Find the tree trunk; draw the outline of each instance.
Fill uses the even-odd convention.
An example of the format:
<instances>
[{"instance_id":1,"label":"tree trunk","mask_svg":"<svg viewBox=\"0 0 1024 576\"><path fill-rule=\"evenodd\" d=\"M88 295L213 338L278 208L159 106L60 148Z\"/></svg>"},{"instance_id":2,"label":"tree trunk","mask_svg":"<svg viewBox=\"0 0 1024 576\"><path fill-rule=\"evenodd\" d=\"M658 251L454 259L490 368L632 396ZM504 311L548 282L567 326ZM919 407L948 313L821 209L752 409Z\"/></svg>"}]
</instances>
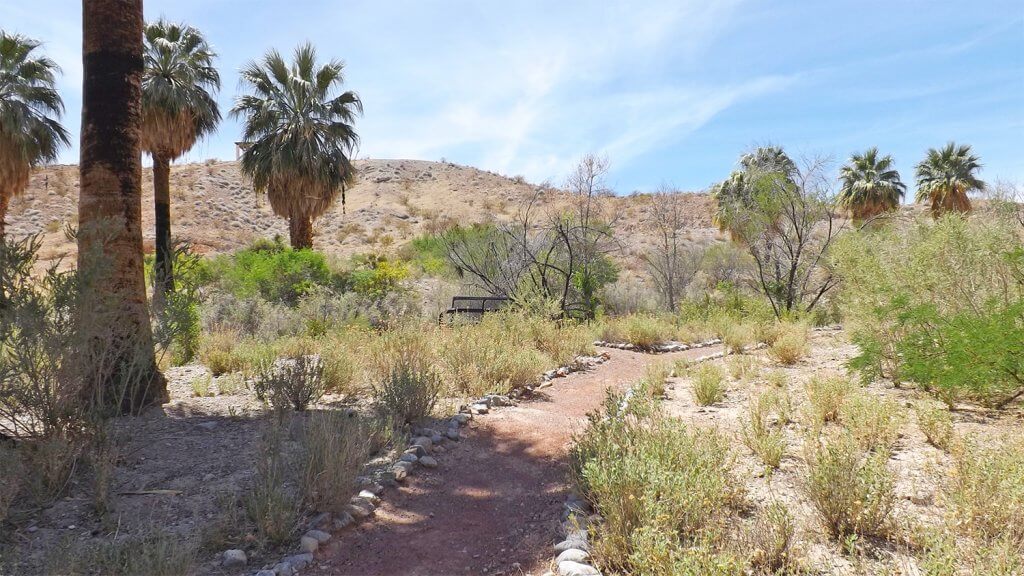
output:
<instances>
[{"instance_id":1,"label":"tree trunk","mask_svg":"<svg viewBox=\"0 0 1024 576\"><path fill-rule=\"evenodd\" d=\"M167 399L166 382L156 366L144 279L141 219L141 77L143 70L143 0L83 0L83 90L80 171L78 266L86 284L85 293L99 295L111 303L110 310L95 314L90 342L93 349L90 358L111 358L102 365L89 365L90 390L104 404L126 414Z\"/></svg>"},{"instance_id":2,"label":"tree trunk","mask_svg":"<svg viewBox=\"0 0 1024 576\"><path fill-rule=\"evenodd\" d=\"M5 221L10 198L6 193L0 191L0 242L3 242L5 238Z\"/></svg>"},{"instance_id":3,"label":"tree trunk","mask_svg":"<svg viewBox=\"0 0 1024 576\"><path fill-rule=\"evenodd\" d=\"M168 158L154 153L153 158L154 190L155 229L155 260L153 269L154 277L154 305L161 306L165 299L165 295L174 290L173 257L171 242L170 194L169 185L170 162Z\"/></svg>"},{"instance_id":4,"label":"tree trunk","mask_svg":"<svg viewBox=\"0 0 1024 576\"><path fill-rule=\"evenodd\" d=\"M289 219L289 224L290 242L293 249L311 249L313 244L312 241L312 222L310 217L306 215L292 215Z\"/></svg>"}]
</instances>

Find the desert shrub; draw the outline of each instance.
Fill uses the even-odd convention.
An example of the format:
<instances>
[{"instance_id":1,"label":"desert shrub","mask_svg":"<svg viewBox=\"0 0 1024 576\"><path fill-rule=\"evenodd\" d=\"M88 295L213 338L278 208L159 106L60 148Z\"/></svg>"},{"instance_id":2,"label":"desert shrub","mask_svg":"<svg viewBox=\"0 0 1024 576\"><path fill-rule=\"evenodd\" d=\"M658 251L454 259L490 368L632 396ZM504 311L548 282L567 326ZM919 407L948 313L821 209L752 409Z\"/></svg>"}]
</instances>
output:
<instances>
[{"instance_id":1,"label":"desert shrub","mask_svg":"<svg viewBox=\"0 0 1024 576\"><path fill-rule=\"evenodd\" d=\"M337 274L331 271L323 254L307 249L295 250L285 246L279 238L272 241L261 241L246 249L227 255L218 256L209 262L209 275L218 286L240 298L258 296L267 301L295 305L300 297L316 287L341 288L344 280Z\"/></svg>"},{"instance_id":2,"label":"desert shrub","mask_svg":"<svg viewBox=\"0 0 1024 576\"><path fill-rule=\"evenodd\" d=\"M695 402L701 406L708 406L724 400L725 395L724 373L716 364L704 363L690 370L691 389Z\"/></svg>"},{"instance_id":3,"label":"desert shrub","mask_svg":"<svg viewBox=\"0 0 1024 576\"><path fill-rule=\"evenodd\" d=\"M848 395L843 401L838 414L838 420L850 433L862 449L875 451L880 450L889 450L900 435L900 429L905 420L905 414L896 401L879 397L862 391Z\"/></svg>"},{"instance_id":4,"label":"desert shrub","mask_svg":"<svg viewBox=\"0 0 1024 576\"><path fill-rule=\"evenodd\" d=\"M954 469L942 491L943 498L949 507L951 521L959 534L984 543L994 543L1005 537L1019 549L1024 546L1024 442L1018 437L988 444L983 446L969 441L955 454Z\"/></svg>"},{"instance_id":5,"label":"desert shrub","mask_svg":"<svg viewBox=\"0 0 1024 576\"><path fill-rule=\"evenodd\" d=\"M201 308L202 324L205 332L234 332L244 336L266 340L302 333L308 324L315 321L315 315L309 314L314 319L304 320L302 313L302 299L298 310L280 303L270 303L258 296L239 298L230 293L214 290L207 295ZM309 298L315 298L320 295L321 291L316 291ZM337 318L337 311L331 309L332 317Z\"/></svg>"},{"instance_id":6,"label":"desert shrub","mask_svg":"<svg viewBox=\"0 0 1024 576\"><path fill-rule=\"evenodd\" d=\"M726 321L725 325L721 329L720 336L727 350L731 353L742 353L745 348L754 344L755 338L754 326L750 324L730 321Z\"/></svg>"},{"instance_id":7,"label":"desert shrub","mask_svg":"<svg viewBox=\"0 0 1024 576\"><path fill-rule=\"evenodd\" d=\"M665 384L671 373L668 365L663 362L654 362L646 366L644 375L642 381L647 389L655 397L661 397L665 395Z\"/></svg>"},{"instance_id":8,"label":"desert shrub","mask_svg":"<svg viewBox=\"0 0 1024 576\"><path fill-rule=\"evenodd\" d=\"M282 359L264 366L256 376L252 385L255 394L259 400L268 402L276 408L292 407L297 411L304 411L309 405L317 402L322 398L326 390L324 375L324 365L319 356L301 355L296 357Z\"/></svg>"},{"instance_id":9,"label":"desert shrub","mask_svg":"<svg viewBox=\"0 0 1024 576\"><path fill-rule=\"evenodd\" d=\"M814 376L806 384L809 414L812 424L817 426L836 421L839 416L839 412L845 399L855 388L853 383L839 375L830 376Z\"/></svg>"},{"instance_id":10,"label":"desert shrub","mask_svg":"<svg viewBox=\"0 0 1024 576\"><path fill-rule=\"evenodd\" d=\"M929 443L944 451L949 451L953 444L955 438L952 417L949 411L941 406L919 406L915 411L919 427Z\"/></svg>"},{"instance_id":11,"label":"desert shrub","mask_svg":"<svg viewBox=\"0 0 1024 576\"><path fill-rule=\"evenodd\" d=\"M835 437L818 442L808 448L806 459L808 468L804 486L806 494L814 506L822 523L830 535L839 540L851 535L866 536L884 536L895 501L894 484L894 475L887 465L889 455L886 451L866 452L859 447L855 439L847 434L841 434Z\"/></svg>"},{"instance_id":12,"label":"desert shrub","mask_svg":"<svg viewBox=\"0 0 1024 576\"><path fill-rule=\"evenodd\" d=\"M363 296L372 300L382 299L391 293L399 290L401 282L409 276L409 269L403 262L389 259L385 256L379 255L365 255L355 259L358 267L349 274L349 283L356 294Z\"/></svg>"},{"instance_id":13,"label":"desert shrub","mask_svg":"<svg viewBox=\"0 0 1024 576\"><path fill-rule=\"evenodd\" d=\"M593 346L579 335L585 333L575 328L559 328L555 323L526 317L515 313L491 314L478 324L455 326L443 330L439 338L439 352L445 375L458 392L477 395L489 392L505 393L511 390L536 383L542 372L563 363L567 364L578 354ZM563 331L568 331L566 342L558 342Z\"/></svg>"},{"instance_id":14,"label":"desert shrub","mask_svg":"<svg viewBox=\"0 0 1024 576\"><path fill-rule=\"evenodd\" d=\"M187 244L179 244L173 247L174 289L154 299L154 325L153 329L154 339L164 350L170 352L171 363L176 366L186 364L194 358L198 350L202 335L200 310L201 296L200 287L206 281L205 264L199 255L193 253ZM145 259L145 273L148 278L152 278L153 257L148 255Z\"/></svg>"},{"instance_id":15,"label":"desert shrub","mask_svg":"<svg viewBox=\"0 0 1024 576\"><path fill-rule=\"evenodd\" d=\"M289 482L289 471L293 465L286 456L284 446L285 426L281 423L273 423L261 436L259 449L256 453L255 472L252 484L242 498L243 505L248 519L254 527L258 538L265 545L280 545L288 543L296 529L301 509L301 504Z\"/></svg>"},{"instance_id":16,"label":"desert shrub","mask_svg":"<svg viewBox=\"0 0 1024 576\"><path fill-rule=\"evenodd\" d=\"M764 381L770 386L781 389L787 388L788 384L788 375L782 370L775 369L769 372Z\"/></svg>"},{"instance_id":17,"label":"desert shrub","mask_svg":"<svg viewBox=\"0 0 1024 576\"><path fill-rule=\"evenodd\" d=\"M606 312L613 315L644 314L650 314L655 312L659 309L658 294L648 284L644 284L634 277L621 276L614 282L605 285L600 292L600 298Z\"/></svg>"},{"instance_id":18,"label":"desert shrub","mask_svg":"<svg viewBox=\"0 0 1024 576\"><path fill-rule=\"evenodd\" d=\"M739 541L747 552L750 566L756 573L767 574L782 574L794 571L797 567L797 556L795 550L795 523L792 516L781 502L773 502L757 515L754 521Z\"/></svg>"},{"instance_id":19,"label":"desert shrub","mask_svg":"<svg viewBox=\"0 0 1024 576\"><path fill-rule=\"evenodd\" d=\"M847 235L833 253L834 266L843 279L842 305L853 340L862 352L851 364L869 379L882 375L898 380L912 380L950 404L966 398L998 407L1006 404L1024 389L1024 358L1019 352L1019 343L1024 337L1024 326L1020 322L1024 307L1024 240L1017 223L994 212L978 219L949 214L932 223L921 221L908 226L893 227L874 232Z\"/></svg>"},{"instance_id":20,"label":"desert shrub","mask_svg":"<svg viewBox=\"0 0 1024 576\"><path fill-rule=\"evenodd\" d=\"M642 349L650 349L665 342L675 339L677 328L671 321L661 316L639 314L605 320L602 330L601 339L610 342L621 342L630 343Z\"/></svg>"},{"instance_id":21,"label":"desert shrub","mask_svg":"<svg viewBox=\"0 0 1024 576\"><path fill-rule=\"evenodd\" d=\"M747 355L731 355L727 362L727 366L730 377L736 380L746 379L752 376L756 376L758 369L757 358Z\"/></svg>"},{"instance_id":22,"label":"desert shrub","mask_svg":"<svg viewBox=\"0 0 1024 576\"><path fill-rule=\"evenodd\" d=\"M396 364L388 375L372 384L372 392L380 412L397 426L417 422L430 415L440 395L442 384L440 377L435 371L410 365Z\"/></svg>"},{"instance_id":23,"label":"desert shrub","mask_svg":"<svg viewBox=\"0 0 1024 576\"><path fill-rule=\"evenodd\" d=\"M776 361L784 365L794 365L809 352L807 326L799 323L780 323L769 346L768 354Z\"/></svg>"},{"instance_id":24,"label":"desert shrub","mask_svg":"<svg viewBox=\"0 0 1024 576\"><path fill-rule=\"evenodd\" d=\"M328 337L322 344L319 351L324 367L324 387L326 392L341 394L347 394L352 393L358 368L356 359L349 348L354 345L354 334L344 337L336 336Z\"/></svg>"},{"instance_id":25,"label":"desert shrub","mask_svg":"<svg viewBox=\"0 0 1024 576\"><path fill-rule=\"evenodd\" d=\"M300 487L304 503L312 510L340 513L356 490L356 478L370 452L370 433L366 424L354 415L347 412L329 410L312 412L305 421L300 440L302 451L300 466Z\"/></svg>"},{"instance_id":26,"label":"desert shrub","mask_svg":"<svg viewBox=\"0 0 1024 576\"><path fill-rule=\"evenodd\" d=\"M589 415L587 429L576 435L571 460L571 468L574 482L604 520L592 532L592 552L603 569L625 573L668 574L685 563L698 561L687 556L709 555L717 556L719 552L704 537L718 532L741 499L740 487L732 472L732 457L726 440L711 430L689 429L679 420L664 416L646 391L634 391L623 395L609 392L602 409Z\"/></svg>"},{"instance_id":27,"label":"desert shrub","mask_svg":"<svg viewBox=\"0 0 1024 576\"><path fill-rule=\"evenodd\" d=\"M210 374L202 374L192 379L190 384L194 397L205 397L212 396L213 392L211 386L212 382L212 378Z\"/></svg>"},{"instance_id":28,"label":"desert shrub","mask_svg":"<svg viewBox=\"0 0 1024 576\"><path fill-rule=\"evenodd\" d=\"M198 353L200 360L211 372L214 377L225 373L234 371L240 368L240 362L234 353L238 338L237 334L229 332L213 332L205 335L201 341Z\"/></svg>"},{"instance_id":29,"label":"desert shrub","mask_svg":"<svg viewBox=\"0 0 1024 576\"><path fill-rule=\"evenodd\" d=\"M101 574L113 576L137 576L141 575L172 576L192 573L196 560L197 551L194 542L181 535L151 528L146 533L136 536L115 538L98 543L73 544L65 540L47 560L46 573L74 576Z\"/></svg>"},{"instance_id":30,"label":"desert shrub","mask_svg":"<svg viewBox=\"0 0 1024 576\"><path fill-rule=\"evenodd\" d=\"M785 453L785 436L778 419L773 422L772 413L777 403L776 397L768 392L754 397L749 402L746 419L741 422L741 438L744 444L771 470L778 468Z\"/></svg>"}]
</instances>

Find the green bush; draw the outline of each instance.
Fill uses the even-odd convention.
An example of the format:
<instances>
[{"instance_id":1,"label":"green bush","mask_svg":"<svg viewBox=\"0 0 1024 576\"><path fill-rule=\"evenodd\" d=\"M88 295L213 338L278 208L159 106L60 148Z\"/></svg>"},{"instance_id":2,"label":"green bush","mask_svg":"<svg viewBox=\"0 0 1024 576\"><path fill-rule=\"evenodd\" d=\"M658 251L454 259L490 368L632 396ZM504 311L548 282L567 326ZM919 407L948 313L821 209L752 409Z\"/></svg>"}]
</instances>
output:
<instances>
[{"instance_id":1,"label":"green bush","mask_svg":"<svg viewBox=\"0 0 1024 576\"><path fill-rule=\"evenodd\" d=\"M331 271L323 254L308 249L296 250L286 247L278 239L273 242L262 242L229 255L218 256L209 263L210 275L223 289L240 298L259 296L264 300L295 305L302 296L318 286L338 289L343 286L343 278Z\"/></svg>"},{"instance_id":2,"label":"green bush","mask_svg":"<svg viewBox=\"0 0 1024 576\"><path fill-rule=\"evenodd\" d=\"M826 423L836 421L839 416L840 410L846 398L855 388L853 382L841 376L834 375L830 376L814 376L807 382L806 387L809 414L812 426L819 427Z\"/></svg>"},{"instance_id":3,"label":"green bush","mask_svg":"<svg viewBox=\"0 0 1024 576\"><path fill-rule=\"evenodd\" d=\"M934 221L847 235L836 246L831 259L842 279L841 303L852 338L862 352L851 364L862 371L866 379L887 375L895 380L911 380L949 404L967 398L1000 408L1024 391L1024 354L1019 353L1024 331L1024 239L1018 223L993 211L967 218L951 214Z\"/></svg>"},{"instance_id":4,"label":"green bush","mask_svg":"<svg viewBox=\"0 0 1024 576\"><path fill-rule=\"evenodd\" d=\"M716 364L704 363L690 370L690 376L693 396L697 404L701 406L708 406L721 401L725 398L724 374Z\"/></svg>"},{"instance_id":5,"label":"green bush","mask_svg":"<svg viewBox=\"0 0 1024 576\"><path fill-rule=\"evenodd\" d=\"M853 535L864 536L883 536L887 533L890 516L895 504L894 475L887 465L888 451L866 452L860 449L856 440L846 433L808 448L807 458L808 469L805 481L805 491L815 508L828 533L837 540Z\"/></svg>"},{"instance_id":6,"label":"green bush","mask_svg":"<svg viewBox=\"0 0 1024 576\"><path fill-rule=\"evenodd\" d=\"M950 450L955 440L955 434L951 414L944 406L920 406L916 411L918 425L930 444L944 451Z\"/></svg>"},{"instance_id":7,"label":"green bush","mask_svg":"<svg viewBox=\"0 0 1024 576\"><path fill-rule=\"evenodd\" d=\"M743 442L765 465L770 470L778 468L785 453L785 437L782 427L782 418L777 418L773 423L772 414L778 404L778 397L770 392L753 397L749 402L747 419L741 423L741 438Z\"/></svg>"},{"instance_id":8,"label":"green bush","mask_svg":"<svg viewBox=\"0 0 1024 576\"><path fill-rule=\"evenodd\" d=\"M839 410L838 419L841 424L846 427L862 449L876 451L890 449L900 435L900 429L905 420L905 413L896 401L883 398L863 391L847 395Z\"/></svg>"}]
</instances>

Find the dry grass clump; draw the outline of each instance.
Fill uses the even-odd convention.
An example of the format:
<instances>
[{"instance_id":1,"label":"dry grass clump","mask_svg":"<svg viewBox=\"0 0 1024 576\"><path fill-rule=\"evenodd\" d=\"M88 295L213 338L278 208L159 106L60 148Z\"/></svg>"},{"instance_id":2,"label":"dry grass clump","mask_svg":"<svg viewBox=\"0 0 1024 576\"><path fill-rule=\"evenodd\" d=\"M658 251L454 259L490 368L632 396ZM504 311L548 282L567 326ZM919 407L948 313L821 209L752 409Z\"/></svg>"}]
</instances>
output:
<instances>
[{"instance_id":1,"label":"dry grass clump","mask_svg":"<svg viewBox=\"0 0 1024 576\"><path fill-rule=\"evenodd\" d=\"M623 342L630 343L641 349L651 349L656 346L676 338L678 330L674 323L661 316L637 314L609 319L605 321L601 333L601 339L608 342Z\"/></svg>"},{"instance_id":2,"label":"dry grass clump","mask_svg":"<svg viewBox=\"0 0 1024 576\"><path fill-rule=\"evenodd\" d=\"M223 331L216 331L205 334L199 346L198 357L211 372L215 376L241 369L241 364L239 359L234 353L239 337L238 333Z\"/></svg>"},{"instance_id":3,"label":"dry grass clump","mask_svg":"<svg viewBox=\"0 0 1024 576\"><path fill-rule=\"evenodd\" d=\"M276 546L288 543L296 529L301 510L301 502L290 485L288 473L292 466L285 453L284 438L287 422L273 424L263 435L257 453L253 483L243 499L243 503L247 517L255 529L257 538L264 545Z\"/></svg>"},{"instance_id":4,"label":"dry grass clump","mask_svg":"<svg viewBox=\"0 0 1024 576\"><path fill-rule=\"evenodd\" d=\"M770 392L766 392L751 399L748 406L747 417L741 424L741 438L743 442L765 465L770 470L778 468L785 453L785 437L782 428L783 423L782 418L773 418L773 414L779 405L779 396Z\"/></svg>"},{"instance_id":5,"label":"dry grass clump","mask_svg":"<svg viewBox=\"0 0 1024 576\"><path fill-rule=\"evenodd\" d=\"M68 539L61 543L46 560L46 573L70 576L85 576L95 574L114 576L133 576L148 575L165 576L193 573L197 558L197 549L193 541L181 535L153 529L141 535L130 537L119 537L115 535L111 540L98 543L74 544Z\"/></svg>"},{"instance_id":6,"label":"dry grass clump","mask_svg":"<svg viewBox=\"0 0 1024 576\"><path fill-rule=\"evenodd\" d=\"M300 439L302 450L299 479L303 501L311 510L340 513L356 489L356 479L372 448L371 438L372 434L365 424L355 416L346 412L328 410L311 413L305 423Z\"/></svg>"},{"instance_id":7,"label":"dry grass clump","mask_svg":"<svg viewBox=\"0 0 1024 576\"><path fill-rule=\"evenodd\" d=\"M809 447L806 459L808 467L804 488L829 535L839 540L851 535L866 536L883 536L887 533L890 516L895 504L894 475L887 465L889 454L885 451L867 452L861 449L856 440L846 432L831 438L817 441Z\"/></svg>"},{"instance_id":8,"label":"dry grass clump","mask_svg":"<svg viewBox=\"0 0 1024 576\"><path fill-rule=\"evenodd\" d=\"M212 378L210 374L202 374L192 379L190 384L194 397L206 397L213 396L213 392L211 386L212 382Z\"/></svg>"},{"instance_id":9,"label":"dry grass clump","mask_svg":"<svg viewBox=\"0 0 1024 576\"><path fill-rule=\"evenodd\" d=\"M773 502L757 515L752 525L748 528L740 539L741 548L747 552L751 568L758 574L785 574L799 571L798 557L795 548L795 521L782 502Z\"/></svg>"},{"instance_id":10,"label":"dry grass clump","mask_svg":"<svg viewBox=\"0 0 1024 576\"><path fill-rule=\"evenodd\" d=\"M276 408L284 408L289 406L297 411L303 411L322 398L326 390L324 378L324 365L319 356L299 356L294 358L287 358L264 366L253 382L253 390L258 399L268 402Z\"/></svg>"},{"instance_id":11,"label":"dry grass clump","mask_svg":"<svg viewBox=\"0 0 1024 576\"><path fill-rule=\"evenodd\" d=\"M732 471L733 462L727 441L715 431L688 428L679 420L665 416L648 394L638 393L626 397L611 392L601 411L591 414L587 428L576 437L572 455L573 480L604 520L591 531L592 554L603 570L617 573L646 574L708 573L706 569L724 563L742 569L740 558L724 549L723 533L742 498L740 485Z\"/></svg>"},{"instance_id":12,"label":"dry grass clump","mask_svg":"<svg viewBox=\"0 0 1024 576\"><path fill-rule=\"evenodd\" d=\"M742 355L731 355L727 361L727 365L730 377L735 380L745 380L756 377L759 371L757 360L754 356Z\"/></svg>"},{"instance_id":13,"label":"dry grass clump","mask_svg":"<svg viewBox=\"0 0 1024 576\"><path fill-rule=\"evenodd\" d=\"M829 422L833 422L838 419L840 410L846 397L854 390L855 386L850 380L838 375L821 377L817 376L810 379L805 386L808 399L808 407L811 424L819 427Z\"/></svg>"},{"instance_id":14,"label":"dry grass clump","mask_svg":"<svg viewBox=\"0 0 1024 576\"><path fill-rule=\"evenodd\" d=\"M975 540L992 543L1002 538L1009 538L1017 547L1024 547L1024 440L1019 437L983 446L968 442L955 454L954 470L943 492L943 497L950 508L951 514L960 533Z\"/></svg>"},{"instance_id":15,"label":"dry grass clump","mask_svg":"<svg viewBox=\"0 0 1024 576\"><path fill-rule=\"evenodd\" d=\"M671 373L669 366L663 362L653 362L645 367L645 374L642 380L645 388L649 390L651 395L655 397L663 397L665 394L665 384Z\"/></svg>"},{"instance_id":16,"label":"dry grass clump","mask_svg":"<svg viewBox=\"0 0 1024 576\"><path fill-rule=\"evenodd\" d=\"M690 369L691 389L695 402L701 406L708 406L721 401L725 398L726 389L722 370L716 364L705 363Z\"/></svg>"},{"instance_id":17,"label":"dry grass clump","mask_svg":"<svg viewBox=\"0 0 1024 576\"><path fill-rule=\"evenodd\" d=\"M841 424L848 429L861 448L865 450L886 450L892 447L900 434L900 429L906 420L904 412L896 401L879 397L866 392L859 391L848 395L840 407L838 419Z\"/></svg>"},{"instance_id":18,"label":"dry grass clump","mask_svg":"<svg viewBox=\"0 0 1024 576\"><path fill-rule=\"evenodd\" d=\"M943 406L935 405L919 406L915 411L919 427L929 443L943 451L950 451L955 439L952 417L948 409Z\"/></svg>"},{"instance_id":19,"label":"dry grass clump","mask_svg":"<svg viewBox=\"0 0 1024 576\"><path fill-rule=\"evenodd\" d=\"M809 353L808 336L808 329L806 325L799 323L783 323L778 325L772 342L769 346L768 353L771 358L784 365L794 365Z\"/></svg>"},{"instance_id":20,"label":"dry grass clump","mask_svg":"<svg viewBox=\"0 0 1024 576\"><path fill-rule=\"evenodd\" d=\"M728 352L735 354L741 353L748 347L755 343L755 328L753 324L728 321L720 330L720 336Z\"/></svg>"}]
</instances>

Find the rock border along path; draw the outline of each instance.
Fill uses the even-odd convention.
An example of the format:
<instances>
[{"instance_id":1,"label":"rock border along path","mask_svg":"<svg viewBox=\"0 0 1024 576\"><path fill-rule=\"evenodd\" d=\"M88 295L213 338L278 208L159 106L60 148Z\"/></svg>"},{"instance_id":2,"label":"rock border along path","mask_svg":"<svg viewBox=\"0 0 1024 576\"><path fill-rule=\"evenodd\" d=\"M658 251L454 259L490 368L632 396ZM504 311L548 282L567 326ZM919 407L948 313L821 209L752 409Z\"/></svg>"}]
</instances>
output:
<instances>
[{"instance_id":1,"label":"rock border along path","mask_svg":"<svg viewBox=\"0 0 1024 576\"><path fill-rule=\"evenodd\" d=\"M457 574L542 574L552 567L551 550L554 543L564 540L563 512L570 489L567 483L567 458L573 433L583 425L586 414L599 406L608 387L624 388L640 379L649 363L683 358L694 359L707 355L708 349L695 347L686 350L656 355L625 350L615 351L605 363L594 363L589 370L569 373L550 386L540 385L528 398L499 408L489 401L485 412L479 400L467 408L479 413L462 428L459 442L448 442L439 456L437 447L427 448L430 465L403 479L376 508L374 521L362 523L318 545L318 560L310 559L308 573L359 576L384 575L438 576Z\"/></svg>"}]
</instances>

